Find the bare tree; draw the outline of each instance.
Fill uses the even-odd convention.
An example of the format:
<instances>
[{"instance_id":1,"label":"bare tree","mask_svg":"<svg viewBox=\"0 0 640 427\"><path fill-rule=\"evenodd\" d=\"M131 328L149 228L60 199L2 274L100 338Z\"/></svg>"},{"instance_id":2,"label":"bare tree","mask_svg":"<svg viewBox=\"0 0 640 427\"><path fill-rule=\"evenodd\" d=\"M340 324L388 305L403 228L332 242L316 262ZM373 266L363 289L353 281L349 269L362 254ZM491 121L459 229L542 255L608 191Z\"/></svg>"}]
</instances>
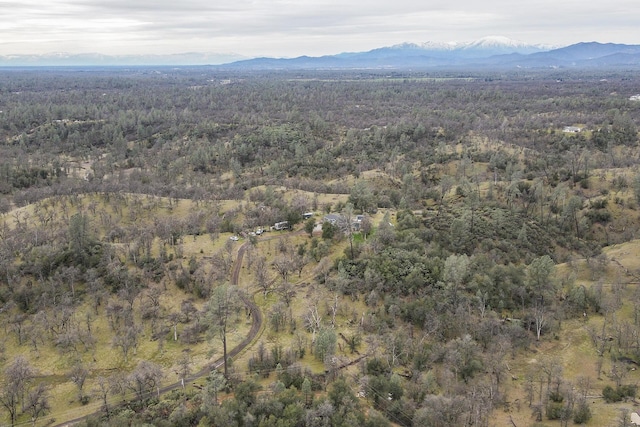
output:
<instances>
[{"instance_id":1,"label":"bare tree","mask_svg":"<svg viewBox=\"0 0 640 427\"><path fill-rule=\"evenodd\" d=\"M547 308L544 304L541 297L535 304L532 313L534 320L535 320L536 336L537 341L540 341L540 338L542 330L547 323L550 315Z\"/></svg>"},{"instance_id":2,"label":"bare tree","mask_svg":"<svg viewBox=\"0 0 640 427\"><path fill-rule=\"evenodd\" d=\"M177 341L178 337L177 327L180 322L181 316L181 314L176 312L171 312L167 317L167 319L172 326L173 328L173 335L174 341Z\"/></svg>"},{"instance_id":3,"label":"bare tree","mask_svg":"<svg viewBox=\"0 0 640 427\"><path fill-rule=\"evenodd\" d=\"M26 321L28 317L25 313L15 313L9 321L10 327L11 325L11 330L15 333L18 345L21 346L26 339Z\"/></svg>"},{"instance_id":4,"label":"bare tree","mask_svg":"<svg viewBox=\"0 0 640 427\"><path fill-rule=\"evenodd\" d=\"M89 371L86 367L81 360L77 360L73 365L71 370L69 374L69 377L73 383L77 386L78 390L78 397L79 401L84 403L85 397L83 391L84 384L86 379L89 375Z\"/></svg>"},{"instance_id":5,"label":"bare tree","mask_svg":"<svg viewBox=\"0 0 640 427\"><path fill-rule=\"evenodd\" d=\"M138 399L143 400L150 397L153 392L160 394L160 384L163 377L163 373L161 367L155 363L144 360L138 364L136 368L128 377L128 386L136 395Z\"/></svg>"},{"instance_id":6,"label":"bare tree","mask_svg":"<svg viewBox=\"0 0 640 427\"><path fill-rule=\"evenodd\" d=\"M621 427L632 427L631 418L629 409L625 408L623 408L619 410L618 426Z\"/></svg>"},{"instance_id":7,"label":"bare tree","mask_svg":"<svg viewBox=\"0 0 640 427\"><path fill-rule=\"evenodd\" d=\"M212 256L211 261L211 271L213 276L215 280L221 282L229 278L233 264L234 260L233 261L232 251L228 248L232 249L234 247L229 246L229 242L233 243L229 239L226 244L224 249L217 252Z\"/></svg>"},{"instance_id":8,"label":"bare tree","mask_svg":"<svg viewBox=\"0 0 640 427\"><path fill-rule=\"evenodd\" d=\"M304 268L307 264L309 260L308 256L304 252L304 246L300 246L301 250L296 254L292 257L292 263L293 267L298 273L298 278L300 278Z\"/></svg>"},{"instance_id":9,"label":"bare tree","mask_svg":"<svg viewBox=\"0 0 640 427\"><path fill-rule=\"evenodd\" d=\"M541 372L544 374L544 379L546 379L547 385L546 393L549 394L551 387L552 383L560 384L562 382L563 374L563 368L560 360L556 357L546 357L541 360L540 367Z\"/></svg>"},{"instance_id":10,"label":"bare tree","mask_svg":"<svg viewBox=\"0 0 640 427\"><path fill-rule=\"evenodd\" d=\"M140 328L135 325L129 325L120 332L115 334L112 341L113 346L121 349L124 359L127 364L130 351L137 349L139 342Z\"/></svg>"},{"instance_id":11,"label":"bare tree","mask_svg":"<svg viewBox=\"0 0 640 427\"><path fill-rule=\"evenodd\" d=\"M103 278L99 276L98 270L94 269L88 269L85 274L85 280L87 284L87 290L91 298L92 305L94 310L97 315L98 309L102 304L108 297Z\"/></svg>"},{"instance_id":12,"label":"bare tree","mask_svg":"<svg viewBox=\"0 0 640 427\"><path fill-rule=\"evenodd\" d=\"M322 283L326 283L333 268L332 260L328 257L323 257L318 264L314 269L314 273L315 277L322 281Z\"/></svg>"},{"instance_id":13,"label":"bare tree","mask_svg":"<svg viewBox=\"0 0 640 427\"><path fill-rule=\"evenodd\" d=\"M285 304L282 302L277 302L272 308L269 313L269 318L272 329L277 333L285 328L286 324L289 319L288 313Z\"/></svg>"},{"instance_id":14,"label":"bare tree","mask_svg":"<svg viewBox=\"0 0 640 427\"><path fill-rule=\"evenodd\" d=\"M30 414L33 427L35 427L38 419L49 412L51 408L50 409L48 390L44 383L40 383L35 387L29 391L24 406L24 411Z\"/></svg>"},{"instance_id":15,"label":"bare tree","mask_svg":"<svg viewBox=\"0 0 640 427\"><path fill-rule=\"evenodd\" d=\"M612 364L609 376L615 381L616 387L620 387L622 384L628 373L628 369L624 362L618 361L614 361Z\"/></svg>"},{"instance_id":16,"label":"bare tree","mask_svg":"<svg viewBox=\"0 0 640 427\"><path fill-rule=\"evenodd\" d=\"M294 261L292 257L288 254L283 254L277 256L272 263L273 268L278 272L284 282L286 282L290 273L295 269Z\"/></svg>"},{"instance_id":17,"label":"bare tree","mask_svg":"<svg viewBox=\"0 0 640 427\"><path fill-rule=\"evenodd\" d=\"M194 317L197 321L199 317L199 312L197 308L193 303L193 299L186 299L181 302L181 314L184 318L184 322L187 323L191 322Z\"/></svg>"},{"instance_id":18,"label":"bare tree","mask_svg":"<svg viewBox=\"0 0 640 427\"><path fill-rule=\"evenodd\" d=\"M190 375L191 371L191 365L192 361L188 349L184 349L182 354L178 360L178 374L180 378L183 390L185 387L185 382L186 378Z\"/></svg>"},{"instance_id":19,"label":"bare tree","mask_svg":"<svg viewBox=\"0 0 640 427\"><path fill-rule=\"evenodd\" d=\"M312 333L312 347L315 342L316 335L320 329L322 325L322 317L318 310L318 304L316 300L308 305L308 309L304 316L304 325L306 329Z\"/></svg>"},{"instance_id":20,"label":"bare tree","mask_svg":"<svg viewBox=\"0 0 640 427\"><path fill-rule=\"evenodd\" d=\"M31 345L32 349L35 353L37 358L39 357L39 351L40 345L44 345L44 341L45 331L43 328L41 323L36 319L37 313L30 325L28 325L25 331Z\"/></svg>"},{"instance_id":21,"label":"bare tree","mask_svg":"<svg viewBox=\"0 0 640 427\"><path fill-rule=\"evenodd\" d=\"M425 400L422 408L416 411L414 418L414 425L422 425L445 426L461 425L460 420L464 412L464 404L462 396L443 396L429 395Z\"/></svg>"},{"instance_id":22,"label":"bare tree","mask_svg":"<svg viewBox=\"0 0 640 427\"><path fill-rule=\"evenodd\" d=\"M263 291L263 295L266 296L271 286L271 280L270 280L267 266L266 259L263 255L257 258L254 264L255 266L256 283L258 287Z\"/></svg>"},{"instance_id":23,"label":"bare tree","mask_svg":"<svg viewBox=\"0 0 640 427\"><path fill-rule=\"evenodd\" d=\"M109 414L108 396L111 389L110 380L100 375L96 380L96 386L92 389L92 393L94 397L98 398L102 403L102 408L107 416L108 418Z\"/></svg>"},{"instance_id":24,"label":"bare tree","mask_svg":"<svg viewBox=\"0 0 640 427\"><path fill-rule=\"evenodd\" d=\"M303 358L306 352L307 342L307 338L305 333L299 330L294 331L293 343L294 349L299 358Z\"/></svg>"},{"instance_id":25,"label":"bare tree","mask_svg":"<svg viewBox=\"0 0 640 427\"><path fill-rule=\"evenodd\" d=\"M278 294L288 307L289 307L296 293L295 288L292 284L287 281L282 281L276 290Z\"/></svg>"},{"instance_id":26,"label":"bare tree","mask_svg":"<svg viewBox=\"0 0 640 427\"><path fill-rule=\"evenodd\" d=\"M20 405L26 404L25 397L29 383L33 379L35 372L26 359L21 354L5 369L4 378L0 391L0 404L6 409L9 414L11 426L15 425Z\"/></svg>"}]
</instances>

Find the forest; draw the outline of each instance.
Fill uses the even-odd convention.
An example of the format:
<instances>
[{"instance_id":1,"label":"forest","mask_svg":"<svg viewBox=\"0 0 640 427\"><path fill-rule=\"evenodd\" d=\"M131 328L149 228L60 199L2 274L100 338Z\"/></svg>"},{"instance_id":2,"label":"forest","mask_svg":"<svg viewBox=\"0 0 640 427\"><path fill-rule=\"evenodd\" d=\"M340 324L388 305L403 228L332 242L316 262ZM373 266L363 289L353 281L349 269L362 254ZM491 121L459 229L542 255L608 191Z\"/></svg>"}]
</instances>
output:
<instances>
[{"instance_id":1,"label":"forest","mask_svg":"<svg viewBox=\"0 0 640 427\"><path fill-rule=\"evenodd\" d=\"M0 68L0 316L5 330L0 342L0 421L1 425L314 427L319 426L630 426L636 415L640 357L640 176L638 72L631 70L536 70L447 72L353 71L229 72L207 67L53 68Z\"/></svg>"}]
</instances>

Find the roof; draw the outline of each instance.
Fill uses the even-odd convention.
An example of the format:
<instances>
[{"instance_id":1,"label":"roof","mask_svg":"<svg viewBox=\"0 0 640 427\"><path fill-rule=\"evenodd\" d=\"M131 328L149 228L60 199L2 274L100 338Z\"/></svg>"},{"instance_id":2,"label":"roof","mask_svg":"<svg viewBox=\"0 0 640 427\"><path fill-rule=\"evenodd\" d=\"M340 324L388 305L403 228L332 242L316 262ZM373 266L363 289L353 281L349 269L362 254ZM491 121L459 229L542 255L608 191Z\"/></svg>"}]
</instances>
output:
<instances>
[{"instance_id":1,"label":"roof","mask_svg":"<svg viewBox=\"0 0 640 427\"><path fill-rule=\"evenodd\" d=\"M563 130L563 132L574 133L581 132L582 130L582 128L574 126L566 126Z\"/></svg>"},{"instance_id":2,"label":"roof","mask_svg":"<svg viewBox=\"0 0 640 427\"><path fill-rule=\"evenodd\" d=\"M334 213L325 215L323 219L326 221L333 223L340 221L343 219L342 215L338 214L332 214Z\"/></svg>"}]
</instances>

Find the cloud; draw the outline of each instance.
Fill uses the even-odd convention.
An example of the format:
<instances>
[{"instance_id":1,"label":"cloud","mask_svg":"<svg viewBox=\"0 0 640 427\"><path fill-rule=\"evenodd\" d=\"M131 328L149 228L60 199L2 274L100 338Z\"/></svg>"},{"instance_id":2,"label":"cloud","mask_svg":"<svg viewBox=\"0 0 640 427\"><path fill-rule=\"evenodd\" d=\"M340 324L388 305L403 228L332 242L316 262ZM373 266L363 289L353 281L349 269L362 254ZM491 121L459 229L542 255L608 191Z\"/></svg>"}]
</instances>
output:
<instances>
[{"instance_id":1,"label":"cloud","mask_svg":"<svg viewBox=\"0 0 640 427\"><path fill-rule=\"evenodd\" d=\"M640 36L636 29L640 16L635 0L584 1L566 0L560 2L548 0L532 0L515 5L511 0L487 0L483 2L461 0L418 2L414 0L373 1L315 0L217 0L94 0L0 1L3 19L0 23L0 53L43 53L52 49L83 52L120 53L171 53L187 51L234 51L242 54L280 56L311 55L368 49L401 42L469 40L492 34L498 34L527 41L561 44L583 40L587 37L601 41L640 43Z\"/></svg>"}]
</instances>

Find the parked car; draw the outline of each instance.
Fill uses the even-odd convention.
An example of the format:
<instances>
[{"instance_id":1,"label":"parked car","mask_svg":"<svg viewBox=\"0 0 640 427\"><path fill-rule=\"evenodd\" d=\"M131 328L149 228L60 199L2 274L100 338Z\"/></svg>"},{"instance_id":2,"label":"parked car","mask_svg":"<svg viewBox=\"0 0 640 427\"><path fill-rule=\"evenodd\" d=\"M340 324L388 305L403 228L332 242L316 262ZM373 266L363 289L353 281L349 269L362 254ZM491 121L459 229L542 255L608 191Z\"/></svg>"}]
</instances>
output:
<instances>
[{"instance_id":1,"label":"parked car","mask_svg":"<svg viewBox=\"0 0 640 427\"><path fill-rule=\"evenodd\" d=\"M231 235L229 239L233 241L238 241L239 239L240 238L236 235Z\"/></svg>"}]
</instances>

